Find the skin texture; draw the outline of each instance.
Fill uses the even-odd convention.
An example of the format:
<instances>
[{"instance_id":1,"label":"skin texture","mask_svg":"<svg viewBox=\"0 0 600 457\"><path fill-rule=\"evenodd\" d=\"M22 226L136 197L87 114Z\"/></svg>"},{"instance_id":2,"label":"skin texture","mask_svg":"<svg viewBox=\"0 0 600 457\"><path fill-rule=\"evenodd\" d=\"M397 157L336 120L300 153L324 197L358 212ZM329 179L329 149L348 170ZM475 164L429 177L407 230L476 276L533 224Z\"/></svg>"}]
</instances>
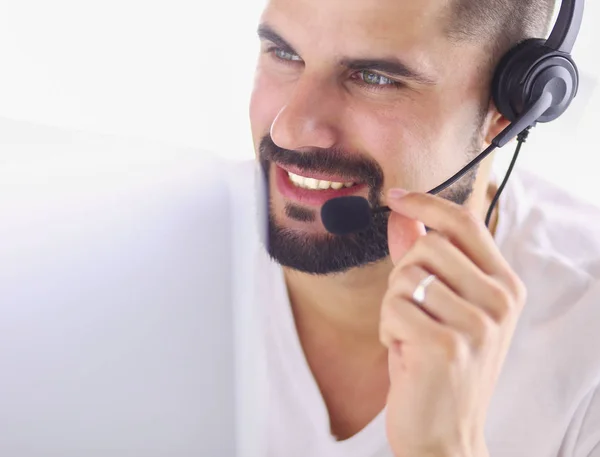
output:
<instances>
[{"instance_id":1,"label":"skin texture","mask_svg":"<svg viewBox=\"0 0 600 457\"><path fill-rule=\"evenodd\" d=\"M284 49L270 39L262 38L250 108L252 132L257 155L262 141L268 134L277 146L299 154L336 149L377 162L384 174L381 201L393 209L388 225L389 259L338 274L317 276L283 268L302 348L328 408L332 434L343 440L359 432L387 405L388 440L397 456L488 455L482 433L487 405L525 298L525 289L498 252L492 236L482 222L495 189L489 182L491 157L479 167L470 198L461 206L425 193L465 166L475 143L482 151L508 123L489 101L489 81L482 66L486 60L478 46L451 44L442 34L446 0L270 0L259 22L285 40L293 49ZM326 233L319 219L304 222L289 217L285 199L279 192L270 173L271 216L279 225L309 239ZM398 58L426 78L426 82L377 71L362 72L344 67L343 59L369 59ZM432 272L440 278L429 288L423 308L409 300L418 282ZM411 191L405 198L391 198L389 191L398 188ZM425 236L424 224L434 230ZM357 195L368 196L368 188Z\"/></svg>"}]
</instances>

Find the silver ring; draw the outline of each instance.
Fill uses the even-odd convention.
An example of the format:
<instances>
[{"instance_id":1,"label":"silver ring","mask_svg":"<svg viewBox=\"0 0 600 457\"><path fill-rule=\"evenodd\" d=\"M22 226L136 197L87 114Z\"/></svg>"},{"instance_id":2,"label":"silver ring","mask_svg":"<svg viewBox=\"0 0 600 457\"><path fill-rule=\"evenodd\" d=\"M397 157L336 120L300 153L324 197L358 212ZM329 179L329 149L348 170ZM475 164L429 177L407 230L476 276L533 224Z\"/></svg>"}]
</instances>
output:
<instances>
[{"instance_id":1,"label":"silver ring","mask_svg":"<svg viewBox=\"0 0 600 457\"><path fill-rule=\"evenodd\" d=\"M431 274L420 282L413 293L412 297L413 301L419 305L423 305L425 298L425 293L427 288L433 281L437 279L436 275Z\"/></svg>"}]
</instances>

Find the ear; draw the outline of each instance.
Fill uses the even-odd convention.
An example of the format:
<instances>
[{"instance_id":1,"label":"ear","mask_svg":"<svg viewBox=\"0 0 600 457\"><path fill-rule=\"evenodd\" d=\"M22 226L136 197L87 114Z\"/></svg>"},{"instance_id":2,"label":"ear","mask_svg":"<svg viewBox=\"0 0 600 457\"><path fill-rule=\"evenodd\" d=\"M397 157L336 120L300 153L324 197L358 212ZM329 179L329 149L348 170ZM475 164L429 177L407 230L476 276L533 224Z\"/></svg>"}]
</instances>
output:
<instances>
[{"instance_id":1,"label":"ear","mask_svg":"<svg viewBox=\"0 0 600 457\"><path fill-rule=\"evenodd\" d=\"M507 127L510 125L510 121L506 118L499 112L492 98L489 105L488 116L489 122L485 140L486 144L491 144L492 140L498 135Z\"/></svg>"}]
</instances>

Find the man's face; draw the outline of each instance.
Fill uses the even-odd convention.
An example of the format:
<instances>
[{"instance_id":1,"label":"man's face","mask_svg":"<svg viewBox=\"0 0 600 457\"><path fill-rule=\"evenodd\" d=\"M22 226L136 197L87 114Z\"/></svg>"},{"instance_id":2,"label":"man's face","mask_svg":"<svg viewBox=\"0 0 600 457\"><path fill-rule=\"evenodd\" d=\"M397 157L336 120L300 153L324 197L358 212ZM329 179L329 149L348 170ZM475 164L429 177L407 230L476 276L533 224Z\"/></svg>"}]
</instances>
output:
<instances>
[{"instance_id":1,"label":"man's face","mask_svg":"<svg viewBox=\"0 0 600 457\"><path fill-rule=\"evenodd\" d=\"M389 188L399 187L412 191L428 191L459 171L482 146L482 126L488 103L488 83L480 66L483 58L475 47L456 47L443 34L448 1L439 0L271 0L262 17L259 31L261 46L250 110L253 138L258 157L266 173L270 198L270 253L279 263L302 271L319 274L340 272L381 260L387 256L387 219L382 215L364 232L342 237L329 236L320 221L320 209L326 200L340 196L356 195L368 198L373 205L385 204L384 195ZM469 198L474 177L473 173L442 195L462 204Z\"/></svg>"}]
</instances>

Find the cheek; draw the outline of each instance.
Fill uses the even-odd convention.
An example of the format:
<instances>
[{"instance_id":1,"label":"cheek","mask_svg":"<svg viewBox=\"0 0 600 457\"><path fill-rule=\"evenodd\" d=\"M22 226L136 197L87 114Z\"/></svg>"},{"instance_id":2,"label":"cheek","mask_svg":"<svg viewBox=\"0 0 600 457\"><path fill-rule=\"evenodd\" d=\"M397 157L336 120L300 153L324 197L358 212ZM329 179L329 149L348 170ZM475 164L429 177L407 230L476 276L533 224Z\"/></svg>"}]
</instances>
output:
<instances>
[{"instance_id":1,"label":"cheek","mask_svg":"<svg viewBox=\"0 0 600 457\"><path fill-rule=\"evenodd\" d=\"M360 150L372 157L383 169L386 189L397 186L409 189L420 189L420 177L424 172L428 162L432 160L430 152L434 149L432 145L435 140L436 132L440 122L436 115L429 114L424 104L406 99L389 108L380 107L376 110L371 107L349 110L350 115L348 132L353 132L353 144L360 145Z\"/></svg>"},{"instance_id":2,"label":"cheek","mask_svg":"<svg viewBox=\"0 0 600 457\"><path fill-rule=\"evenodd\" d=\"M354 106L348 112L347 122L349 127L347 131L352 132L354 144L360 145L360 150L372 157L383 169L385 181L385 191L393 186L415 191L427 191L439 184L463 165L465 152L456 152L464 148L466 135L462 112L472 112L472 108L450 103L438 94L432 93L412 96L404 95L390 107Z\"/></svg>"}]
</instances>

